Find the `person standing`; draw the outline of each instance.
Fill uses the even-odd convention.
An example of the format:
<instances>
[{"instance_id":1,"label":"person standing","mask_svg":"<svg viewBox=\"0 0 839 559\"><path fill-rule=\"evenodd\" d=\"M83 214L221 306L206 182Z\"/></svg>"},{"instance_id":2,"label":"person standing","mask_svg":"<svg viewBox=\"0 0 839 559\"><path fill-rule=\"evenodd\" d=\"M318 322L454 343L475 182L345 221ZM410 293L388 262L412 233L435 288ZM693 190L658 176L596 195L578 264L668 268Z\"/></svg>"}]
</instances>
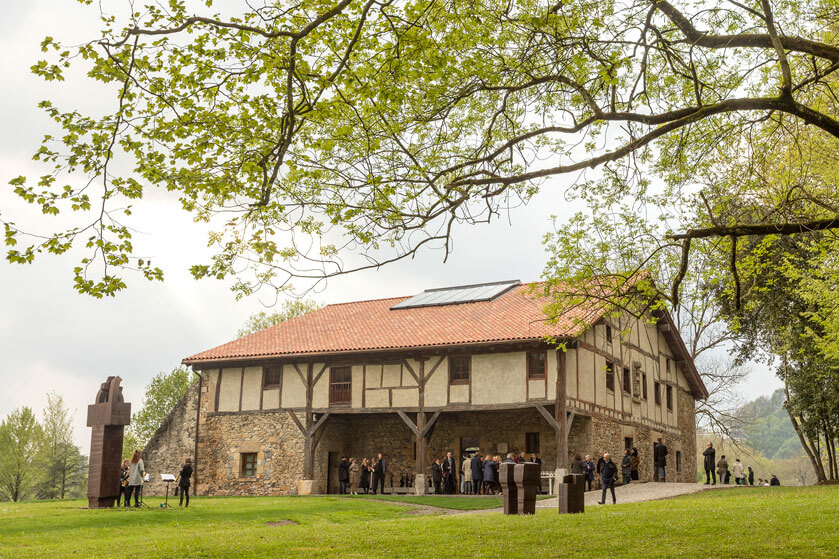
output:
<instances>
[{"instance_id":1,"label":"person standing","mask_svg":"<svg viewBox=\"0 0 839 559\"><path fill-rule=\"evenodd\" d=\"M372 493L375 495L380 486L380 493L384 495L384 487L386 471L386 464L382 453L379 452L373 466L372 481Z\"/></svg>"},{"instance_id":2,"label":"person standing","mask_svg":"<svg viewBox=\"0 0 839 559\"><path fill-rule=\"evenodd\" d=\"M127 496L129 476L129 460L125 459L122 464L120 474L120 481L119 494L116 500L116 507L120 507L121 497L125 496L124 500L127 507L128 503L128 496Z\"/></svg>"},{"instance_id":3,"label":"person standing","mask_svg":"<svg viewBox=\"0 0 839 559\"><path fill-rule=\"evenodd\" d=\"M456 473L456 465L451 452L447 452L446 456L443 461L442 465L444 486L444 490L446 494L455 494L456 490L456 482L457 478Z\"/></svg>"},{"instance_id":4,"label":"person standing","mask_svg":"<svg viewBox=\"0 0 839 559\"><path fill-rule=\"evenodd\" d=\"M607 490L608 488L611 492L614 505L616 502L616 498L614 486L617 479L617 465L611 460L611 456L608 452L603 455L604 461L600 471L602 486L602 493L601 500L597 503L602 505L605 504Z\"/></svg>"},{"instance_id":5,"label":"person standing","mask_svg":"<svg viewBox=\"0 0 839 559\"><path fill-rule=\"evenodd\" d=\"M538 453L532 453L531 455L530 462L533 463L539 464L540 468L540 475L537 490L540 495L542 493L541 476L541 467L542 461Z\"/></svg>"},{"instance_id":6,"label":"person standing","mask_svg":"<svg viewBox=\"0 0 839 559\"><path fill-rule=\"evenodd\" d=\"M360 468L355 458L350 457L349 463L350 461L348 472L349 470L350 494L354 495L358 495L358 488L360 480Z\"/></svg>"},{"instance_id":7,"label":"person standing","mask_svg":"<svg viewBox=\"0 0 839 559\"><path fill-rule=\"evenodd\" d=\"M640 460L637 449L634 447L632 447L631 452L631 480L635 481L639 481L639 474Z\"/></svg>"},{"instance_id":8,"label":"person standing","mask_svg":"<svg viewBox=\"0 0 839 559\"><path fill-rule=\"evenodd\" d=\"M725 456L723 454L717 464L717 472L721 484L728 484L728 463Z\"/></svg>"},{"instance_id":9,"label":"person standing","mask_svg":"<svg viewBox=\"0 0 839 559\"><path fill-rule=\"evenodd\" d=\"M443 473L439 458L435 458L434 462L432 465L432 480L434 488L434 493L438 495L443 493L441 487L443 477Z\"/></svg>"},{"instance_id":10,"label":"person standing","mask_svg":"<svg viewBox=\"0 0 839 559\"><path fill-rule=\"evenodd\" d=\"M179 506L184 505L184 497L186 501L185 507L189 507L189 494L191 483L191 478L193 474L193 470L191 458L187 457L185 463L182 467L178 476L178 487L180 491L180 495Z\"/></svg>"},{"instance_id":11,"label":"person standing","mask_svg":"<svg viewBox=\"0 0 839 559\"><path fill-rule=\"evenodd\" d=\"M752 486L754 485L754 472L751 466L750 465L747 469L748 473L747 477L748 479L749 485Z\"/></svg>"},{"instance_id":12,"label":"person standing","mask_svg":"<svg viewBox=\"0 0 839 559\"><path fill-rule=\"evenodd\" d=\"M477 452L472 458L470 462L473 485L473 493L478 494L482 491L483 471L481 456Z\"/></svg>"},{"instance_id":13,"label":"person standing","mask_svg":"<svg viewBox=\"0 0 839 559\"><path fill-rule=\"evenodd\" d=\"M129 473L128 490L125 499L125 507L130 506L130 501L132 493L134 494L135 507L140 507L140 492L142 491L143 479L145 474L144 463L141 456L141 452L137 449L134 450L129 467Z\"/></svg>"},{"instance_id":14,"label":"person standing","mask_svg":"<svg viewBox=\"0 0 839 559\"><path fill-rule=\"evenodd\" d=\"M341 457L338 467L339 495L340 493L342 495L347 493L347 489L349 480L349 464L346 456Z\"/></svg>"},{"instance_id":15,"label":"person standing","mask_svg":"<svg viewBox=\"0 0 839 559\"><path fill-rule=\"evenodd\" d=\"M771 479L769 483L770 486L780 486L781 484L778 477L774 474L771 474Z\"/></svg>"},{"instance_id":16,"label":"person standing","mask_svg":"<svg viewBox=\"0 0 839 559\"><path fill-rule=\"evenodd\" d=\"M590 455L586 455L584 464L585 470L586 482L588 486L588 491L592 491L592 486L596 469L595 462L591 459Z\"/></svg>"},{"instance_id":17,"label":"person standing","mask_svg":"<svg viewBox=\"0 0 839 559\"><path fill-rule=\"evenodd\" d=\"M496 478L495 474L494 459L488 455L487 456L483 463L483 476L484 494L490 494L494 492Z\"/></svg>"},{"instance_id":18,"label":"person standing","mask_svg":"<svg viewBox=\"0 0 839 559\"><path fill-rule=\"evenodd\" d=\"M744 481L744 468L738 457L732 467L732 473L735 478L735 485L742 485Z\"/></svg>"},{"instance_id":19,"label":"person standing","mask_svg":"<svg viewBox=\"0 0 839 559\"><path fill-rule=\"evenodd\" d=\"M579 453L574 456L574 458L571 463L570 470L571 474L585 475L585 468L584 463L580 454Z\"/></svg>"},{"instance_id":20,"label":"person standing","mask_svg":"<svg viewBox=\"0 0 839 559\"><path fill-rule=\"evenodd\" d=\"M461 494L470 494L474 491L472 490L473 482L471 464L471 459L467 456L465 456L461 466Z\"/></svg>"},{"instance_id":21,"label":"person standing","mask_svg":"<svg viewBox=\"0 0 839 559\"><path fill-rule=\"evenodd\" d=\"M706 478L705 485L711 484L716 485L716 474L714 470L716 462L715 455L716 454L712 442L708 442L706 448L703 453L704 459L704 467ZM710 482L713 478L713 483Z\"/></svg>"},{"instance_id":22,"label":"person standing","mask_svg":"<svg viewBox=\"0 0 839 559\"><path fill-rule=\"evenodd\" d=\"M360 468L360 486L363 490L365 494L367 494L370 486L370 481L371 469L370 464L368 458L364 458L361 463Z\"/></svg>"},{"instance_id":23,"label":"person standing","mask_svg":"<svg viewBox=\"0 0 839 559\"><path fill-rule=\"evenodd\" d=\"M596 469L596 478L595 478L598 483L600 483L600 480L602 467L605 461L604 460L603 456L601 455L598 459Z\"/></svg>"},{"instance_id":24,"label":"person standing","mask_svg":"<svg viewBox=\"0 0 839 559\"><path fill-rule=\"evenodd\" d=\"M632 460L630 452L632 452L627 448L624 452L621 467L622 481L623 485L629 485L631 478L631 466ZM605 494L604 497L605 500Z\"/></svg>"},{"instance_id":25,"label":"person standing","mask_svg":"<svg viewBox=\"0 0 839 559\"><path fill-rule=\"evenodd\" d=\"M658 473L658 481L662 482L666 482L666 457L668 453L668 449L661 438L659 438L654 450L654 460Z\"/></svg>"}]
</instances>

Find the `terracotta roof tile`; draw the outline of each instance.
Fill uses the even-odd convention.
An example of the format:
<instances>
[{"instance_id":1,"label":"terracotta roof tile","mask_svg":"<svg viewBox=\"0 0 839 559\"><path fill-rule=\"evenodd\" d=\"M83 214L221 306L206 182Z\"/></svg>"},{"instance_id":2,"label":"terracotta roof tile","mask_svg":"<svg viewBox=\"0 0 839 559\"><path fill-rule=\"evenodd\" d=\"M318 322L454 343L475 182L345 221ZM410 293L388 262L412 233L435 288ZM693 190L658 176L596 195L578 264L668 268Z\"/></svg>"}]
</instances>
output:
<instances>
[{"instance_id":1,"label":"terracotta roof tile","mask_svg":"<svg viewBox=\"0 0 839 559\"><path fill-rule=\"evenodd\" d=\"M402 297L334 304L184 359L185 364L204 362L308 354L381 350L540 339L546 336L575 337L585 329L585 325L596 321L603 313L602 305L594 302L589 305L576 307L561 316L555 324L546 323L542 309L550 300L531 292L529 284L523 284L509 291L492 301L390 310L392 306L410 297Z\"/></svg>"}]
</instances>

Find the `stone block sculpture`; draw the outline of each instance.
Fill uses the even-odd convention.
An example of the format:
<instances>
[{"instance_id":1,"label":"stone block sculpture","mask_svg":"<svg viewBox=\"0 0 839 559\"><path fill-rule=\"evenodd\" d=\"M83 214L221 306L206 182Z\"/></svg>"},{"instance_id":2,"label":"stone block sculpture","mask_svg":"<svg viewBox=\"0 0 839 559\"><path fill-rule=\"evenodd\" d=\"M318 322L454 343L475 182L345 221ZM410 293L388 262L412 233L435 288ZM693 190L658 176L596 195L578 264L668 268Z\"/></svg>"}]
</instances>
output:
<instances>
[{"instance_id":1,"label":"stone block sculpture","mask_svg":"<svg viewBox=\"0 0 839 559\"><path fill-rule=\"evenodd\" d=\"M88 406L87 425L92 428L92 434L89 460L88 493L89 508L104 508L113 507L115 499L119 496L120 470L124 431L124 427L130 423L131 404L124 402L121 385L121 377L110 375L97 392L95 403Z\"/></svg>"},{"instance_id":2,"label":"stone block sculpture","mask_svg":"<svg viewBox=\"0 0 839 559\"><path fill-rule=\"evenodd\" d=\"M580 474L564 475L563 482L557 485L558 507L559 514L574 513L584 513L585 476Z\"/></svg>"},{"instance_id":3,"label":"stone block sculpture","mask_svg":"<svg viewBox=\"0 0 839 559\"><path fill-rule=\"evenodd\" d=\"M499 467L499 481L502 487L504 506L504 514L535 514L536 499L541 473L541 465L536 463L523 463L519 464L509 463L502 463Z\"/></svg>"},{"instance_id":4,"label":"stone block sculpture","mask_svg":"<svg viewBox=\"0 0 839 559\"><path fill-rule=\"evenodd\" d=\"M512 463L500 463L498 472L500 485L502 490L504 507L504 514L518 514L518 489L515 480L515 468L516 464Z\"/></svg>"}]
</instances>

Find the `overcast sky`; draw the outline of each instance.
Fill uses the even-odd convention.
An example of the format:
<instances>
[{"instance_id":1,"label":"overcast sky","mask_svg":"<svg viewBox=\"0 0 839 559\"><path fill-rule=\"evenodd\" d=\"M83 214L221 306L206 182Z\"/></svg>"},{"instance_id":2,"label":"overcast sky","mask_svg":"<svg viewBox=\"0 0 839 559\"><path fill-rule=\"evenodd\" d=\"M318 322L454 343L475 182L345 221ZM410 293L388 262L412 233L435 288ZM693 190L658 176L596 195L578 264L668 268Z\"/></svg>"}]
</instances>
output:
<instances>
[{"instance_id":1,"label":"overcast sky","mask_svg":"<svg viewBox=\"0 0 839 559\"><path fill-rule=\"evenodd\" d=\"M117 374L123 378L124 394L135 410L140 406L144 387L153 375L176 367L182 358L232 339L249 315L264 308L258 298L235 302L227 283L192 280L186 270L206 252L206 231L193 224L171 199L155 194L139 207L132 225L142 231L137 240L167 274L165 283L149 283L137 277L127 276L129 288L115 298L96 300L73 292L71 271L78 256L43 257L32 266L23 267L0 261L0 374L0 419L19 406L29 406L40 412L45 404L47 390L61 393L75 414L75 440L87 454L90 430L85 427L86 407L107 375ZM59 100L65 108L76 107L89 110L114 104L114 96L83 80L73 79L58 85L47 85L29 73L29 67L42 56L38 45L46 34L72 44L96 37L98 6L82 6L73 1L32 0L3 3L4 18L0 19L0 121L0 209L23 226L34 214L9 192L8 181L18 175L38 176L44 172L30 160L43 134L57 131L35 106L44 98ZM426 288L509 279L539 280L545 259L541 238L551 227L550 216L568 214L562 195L562 181L547 184L533 202L491 225L456 230L454 252L444 265L440 252L427 251L414 260L330 281L316 298L326 303L414 294ZM748 398L771 393L780 383L765 366L755 365L741 393ZM104 0L106 6L116 6L124 0Z\"/></svg>"}]
</instances>

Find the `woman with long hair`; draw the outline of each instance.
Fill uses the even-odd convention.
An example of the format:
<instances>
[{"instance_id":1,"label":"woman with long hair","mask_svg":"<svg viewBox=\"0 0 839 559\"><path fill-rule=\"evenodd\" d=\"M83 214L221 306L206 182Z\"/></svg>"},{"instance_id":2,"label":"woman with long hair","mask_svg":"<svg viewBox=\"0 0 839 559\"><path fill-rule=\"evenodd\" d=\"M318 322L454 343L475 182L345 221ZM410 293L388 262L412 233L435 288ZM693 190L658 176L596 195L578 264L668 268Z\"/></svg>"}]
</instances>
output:
<instances>
[{"instance_id":1,"label":"woman with long hair","mask_svg":"<svg viewBox=\"0 0 839 559\"><path fill-rule=\"evenodd\" d=\"M639 474L640 460L637 449L636 447L631 447L631 480L635 481L639 480Z\"/></svg>"},{"instance_id":2,"label":"woman with long hair","mask_svg":"<svg viewBox=\"0 0 839 559\"><path fill-rule=\"evenodd\" d=\"M133 492L134 495L135 508L140 506L140 494L143 484L143 479L145 472L140 450L135 449L129 467L129 471L128 490L125 499L125 507L130 506L130 499Z\"/></svg>"},{"instance_id":3,"label":"woman with long hair","mask_svg":"<svg viewBox=\"0 0 839 559\"><path fill-rule=\"evenodd\" d=\"M370 474L371 470L369 458L363 458L360 467L360 477L359 486L367 495L370 485Z\"/></svg>"},{"instance_id":4,"label":"woman with long hair","mask_svg":"<svg viewBox=\"0 0 839 559\"><path fill-rule=\"evenodd\" d=\"M178 477L178 486L180 493L180 497L179 506L182 506L184 502L184 497L186 500L186 507L189 507L189 501L190 481L193 474L193 471L191 458L187 457Z\"/></svg>"}]
</instances>

